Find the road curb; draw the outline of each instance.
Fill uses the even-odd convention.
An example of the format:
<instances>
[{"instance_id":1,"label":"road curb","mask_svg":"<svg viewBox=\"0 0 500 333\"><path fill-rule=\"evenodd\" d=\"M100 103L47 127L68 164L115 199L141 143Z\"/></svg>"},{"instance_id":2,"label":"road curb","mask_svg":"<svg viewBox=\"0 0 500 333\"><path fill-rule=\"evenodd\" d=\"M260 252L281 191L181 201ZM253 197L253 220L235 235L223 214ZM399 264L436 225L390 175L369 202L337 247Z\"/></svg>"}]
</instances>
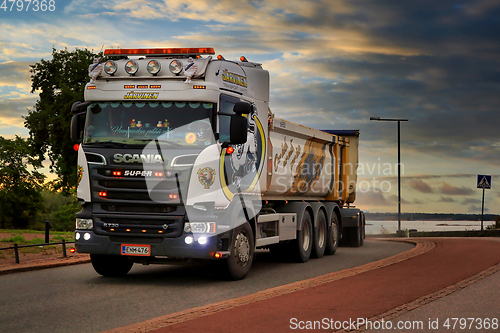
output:
<instances>
[{"instance_id":1,"label":"road curb","mask_svg":"<svg viewBox=\"0 0 500 333\"><path fill-rule=\"evenodd\" d=\"M380 268L395 264L422 254L431 250L436 247L436 244L430 240L410 239L383 239L392 241L405 242L416 244L415 248L401 253L394 256L353 268L337 272L327 274L317 277L265 290L249 295L240 297L186 310L155 318L150 320L103 332L104 333L139 332L146 332L170 326L190 320L249 304L302 290L349 277Z\"/></svg>"},{"instance_id":2,"label":"road curb","mask_svg":"<svg viewBox=\"0 0 500 333\"><path fill-rule=\"evenodd\" d=\"M74 265L86 263L90 263L90 256L86 255L82 257L72 258L57 258L52 261L48 261L36 263L30 262L18 264L15 266L0 267L0 275L22 272L51 268L57 267Z\"/></svg>"}]
</instances>

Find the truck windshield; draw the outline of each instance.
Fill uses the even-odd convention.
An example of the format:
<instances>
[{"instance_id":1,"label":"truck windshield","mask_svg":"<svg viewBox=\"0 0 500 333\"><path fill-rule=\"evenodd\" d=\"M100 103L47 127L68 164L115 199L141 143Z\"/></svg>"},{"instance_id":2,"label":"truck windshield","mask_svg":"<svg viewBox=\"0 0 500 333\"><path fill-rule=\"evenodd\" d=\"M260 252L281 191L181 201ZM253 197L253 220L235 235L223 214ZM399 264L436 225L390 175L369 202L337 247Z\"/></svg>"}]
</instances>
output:
<instances>
[{"instance_id":1,"label":"truck windshield","mask_svg":"<svg viewBox=\"0 0 500 333\"><path fill-rule=\"evenodd\" d=\"M212 122L214 103L192 102L98 102L88 106L83 144L102 144L111 143L123 145L145 145L149 142L156 139L179 147L202 147L215 143L212 128Z\"/></svg>"}]
</instances>

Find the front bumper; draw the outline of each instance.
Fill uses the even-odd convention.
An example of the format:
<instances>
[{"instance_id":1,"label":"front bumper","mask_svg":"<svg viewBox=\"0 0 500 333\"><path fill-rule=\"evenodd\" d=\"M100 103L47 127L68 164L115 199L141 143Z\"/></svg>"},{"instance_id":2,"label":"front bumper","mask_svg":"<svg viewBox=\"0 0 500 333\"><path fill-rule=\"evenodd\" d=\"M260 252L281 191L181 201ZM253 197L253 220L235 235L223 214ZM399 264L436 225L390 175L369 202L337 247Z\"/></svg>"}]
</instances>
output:
<instances>
[{"instance_id":1,"label":"front bumper","mask_svg":"<svg viewBox=\"0 0 500 333\"><path fill-rule=\"evenodd\" d=\"M80 238L75 241L76 250L81 253L115 255L121 255L121 244L146 245L151 245L151 257L161 257L193 259L214 259L214 254L221 249L223 243L220 235L216 235L210 236L202 234L184 234L176 238L162 238L150 239L132 237L128 239L125 237L114 237L99 235L90 230L76 230L76 233L80 233ZM195 241L190 244L186 244L185 238L189 236L193 237ZM198 244L199 237L207 237L207 242L204 244ZM87 241L83 237L87 232L91 236Z\"/></svg>"}]
</instances>

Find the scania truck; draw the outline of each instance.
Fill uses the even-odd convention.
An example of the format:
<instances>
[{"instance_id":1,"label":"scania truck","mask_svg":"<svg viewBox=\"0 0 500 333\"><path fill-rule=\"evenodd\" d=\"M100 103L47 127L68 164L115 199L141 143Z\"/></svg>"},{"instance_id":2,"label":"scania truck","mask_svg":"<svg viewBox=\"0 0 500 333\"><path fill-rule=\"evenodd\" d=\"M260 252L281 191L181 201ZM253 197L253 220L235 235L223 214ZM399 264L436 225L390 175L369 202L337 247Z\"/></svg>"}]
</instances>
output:
<instances>
[{"instance_id":1,"label":"scania truck","mask_svg":"<svg viewBox=\"0 0 500 333\"><path fill-rule=\"evenodd\" d=\"M354 248L363 244L365 222L363 212L353 206L356 195L359 132L355 130L317 130L275 117L269 106L270 76L261 66L242 57L237 61L227 60L221 55L215 56L214 48L154 48L150 49L106 49L104 61L96 60L89 68L90 82L85 85L84 102L75 102L72 107L71 138L78 142L78 183L77 196L82 208L76 219L75 243L77 252L90 254L92 264L96 272L104 276L123 276L129 272L134 263L159 264L218 261L217 265L230 279L243 279L250 270L256 249L267 249L281 256L291 257L300 262L334 254L341 240Z\"/></svg>"}]
</instances>

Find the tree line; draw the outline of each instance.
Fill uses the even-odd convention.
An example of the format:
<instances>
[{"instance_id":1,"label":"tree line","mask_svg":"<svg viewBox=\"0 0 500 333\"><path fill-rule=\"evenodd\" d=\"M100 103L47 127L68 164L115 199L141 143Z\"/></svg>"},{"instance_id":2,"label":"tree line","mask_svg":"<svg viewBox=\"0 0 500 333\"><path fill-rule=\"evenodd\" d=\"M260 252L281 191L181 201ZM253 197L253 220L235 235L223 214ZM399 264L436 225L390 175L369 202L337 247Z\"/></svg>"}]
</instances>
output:
<instances>
[{"instance_id":1,"label":"tree line","mask_svg":"<svg viewBox=\"0 0 500 333\"><path fill-rule=\"evenodd\" d=\"M83 101L85 85L88 81L88 69L94 58L100 56L87 49L77 49L71 52L66 49L58 50L52 48L52 60L43 60L30 66L31 80L31 93L39 92L39 100L24 118L24 125L29 131L29 138L25 139L16 135L14 139L8 139L0 136L0 228L35 228L42 228L44 220L50 220L52 228L60 230L74 230L75 213L80 210L76 197L77 171L77 153L73 148L69 133L71 118L71 105L77 101ZM48 157L50 172L55 174L55 180L46 183L46 176L40 172L43 163Z\"/></svg>"}]
</instances>

